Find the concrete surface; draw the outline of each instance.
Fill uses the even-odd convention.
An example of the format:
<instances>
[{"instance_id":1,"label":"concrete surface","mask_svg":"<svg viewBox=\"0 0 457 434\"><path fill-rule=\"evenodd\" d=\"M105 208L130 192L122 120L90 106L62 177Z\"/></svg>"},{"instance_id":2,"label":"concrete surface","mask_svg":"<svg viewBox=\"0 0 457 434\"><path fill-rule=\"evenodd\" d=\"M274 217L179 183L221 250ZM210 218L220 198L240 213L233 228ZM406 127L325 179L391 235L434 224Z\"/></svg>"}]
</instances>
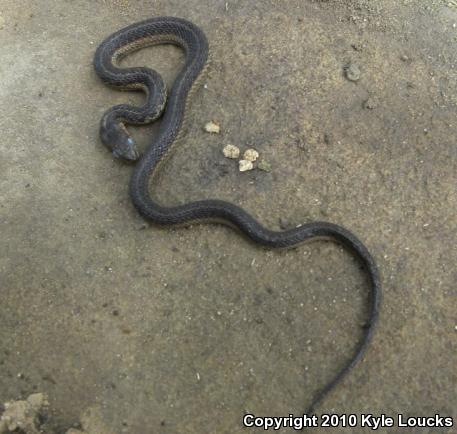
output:
<instances>
[{"instance_id":1,"label":"concrete surface","mask_svg":"<svg viewBox=\"0 0 457 434\"><path fill-rule=\"evenodd\" d=\"M350 355L365 321L367 289L364 275L351 256L332 243L317 242L286 252L268 252L250 244L227 227L205 226L171 230L147 227L129 202L127 187L131 167L113 159L98 141L98 122L105 109L118 102L141 101L140 96L113 91L100 83L90 66L95 49L104 37L125 25L155 15L183 16L203 27L211 44L213 61L203 88L197 92L188 115L190 122L184 146L176 150L155 188L156 196L168 204L212 197L230 200L245 207L267 225L277 228L282 217L292 225L316 219L339 223L358 234L375 256L382 274L384 297L380 326L365 361L321 404L320 412L428 415L441 414L457 418L457 294L456 290L457 176L457 9L454 2L435 0L223 1L197 0L118 1L88 0L43 2L3 0L0 7L1 240L0 275L0 402L22 398L36 391L48 394L52 412L43 429L49 433L62 433L75 425L86 408L99 407L105 423L114 433L242 433L241 416L247 411L260 415L301 414L314 393ZM126 63L156 67L171 83L183 59L178 49L161 47L133 54ZM221 151L226 143L255 147L272 166L271 173L256 171L240 174L235 163L224 158ZM143 147L157 127L131 129ZM360 68L360 81L350 82L342 71L351 62ZM211 119L221 122L222 135L208 135L201 127ZM404 432L396 429L377 432Z\"/></svg>"}]
</instances>

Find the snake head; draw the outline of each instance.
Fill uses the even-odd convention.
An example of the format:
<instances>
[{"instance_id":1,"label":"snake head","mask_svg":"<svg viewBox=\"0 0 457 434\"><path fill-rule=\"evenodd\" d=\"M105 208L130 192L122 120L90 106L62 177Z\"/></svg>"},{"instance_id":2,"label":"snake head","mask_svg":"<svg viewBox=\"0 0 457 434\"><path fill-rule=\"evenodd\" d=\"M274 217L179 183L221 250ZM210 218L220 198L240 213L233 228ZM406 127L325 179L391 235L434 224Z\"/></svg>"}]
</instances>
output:
<instances>
[{"instance_id":1,"label":"snake head","mask_svg":"<svg viewBox=\"0 0 457 434\"><path fill-rule=\"evenodd\" d=\"M139 159L140 155L136 148L135 141L131 138L123 124L119 122L106 124L102 122L100 130L100 136L103 143L106 146L110 149L115 157L125 159L129 161L135 161Z\"/></svg>"}]
</instances>

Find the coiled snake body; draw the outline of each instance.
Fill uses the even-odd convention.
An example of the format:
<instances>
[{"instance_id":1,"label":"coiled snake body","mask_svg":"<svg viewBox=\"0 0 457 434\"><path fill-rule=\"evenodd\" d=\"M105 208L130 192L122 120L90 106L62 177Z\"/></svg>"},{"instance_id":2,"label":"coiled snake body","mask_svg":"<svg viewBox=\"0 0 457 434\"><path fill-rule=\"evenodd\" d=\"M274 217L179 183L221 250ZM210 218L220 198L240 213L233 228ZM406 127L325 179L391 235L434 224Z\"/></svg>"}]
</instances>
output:
<instances>
[{"instance_id":1,"label":"coiled snake body","mask_svg":"<svg viewBox=\"0 0 457 434\"><path fill-rule=\"evenodd\" d=\"M100 135L103 143L111 149L114 155L136 162L130 182L130 196L135 206L143 216L154 223L163 225L189 224L196 222L216 220L236 227L254 242L270 248L281 248L294 246L302 242L319 238L329 238L343 245L358 258L368 274L371 288L369 321L365 329L363 338L357 347L352 358L316 396L306 412L311 415L315 407L330 390L334 388L362 357L370 342L378 316L380 301L380 280L375 263L368 250L357 237L347 230L337 225L325 222L314 222L292 229L280 232L270 230L264 227L243 209L233 204L218 200L203 200L172 207L161 206L152 199L149 190L149 182L161 162L179 137L189 95L206 65L209 50L206 36L197 26L183 19L171 17L158 17L134 24L111 35L98 47L94 60L94 67L100 78L109 85L123 89L143 89L146 94L146 102L141 108L124 104L116 106L107 111L101 120ZM185 50L185 64L176 79L167 98L165 86L161 77L157 72L147 68L118 68L118 60L127 54L146 46L159 44L174 44ZM154 121L163 115L158 135L149 145L141 158L125 127L125 123L140 124Z\"/></svg>"}]
</instances>

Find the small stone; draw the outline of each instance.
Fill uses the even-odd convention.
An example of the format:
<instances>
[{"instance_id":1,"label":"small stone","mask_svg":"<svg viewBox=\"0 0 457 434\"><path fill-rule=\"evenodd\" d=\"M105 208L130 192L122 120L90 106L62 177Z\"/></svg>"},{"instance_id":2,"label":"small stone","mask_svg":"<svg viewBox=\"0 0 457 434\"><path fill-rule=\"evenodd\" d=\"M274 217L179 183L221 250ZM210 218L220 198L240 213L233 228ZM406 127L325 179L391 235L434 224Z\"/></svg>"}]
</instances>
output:
<instances>
[{"instance_id":1,"label":"small stone","mask_svg":"<svg viewBox=\"0 0 457 434\"><path fill-rule=\"evenodd\" d=\"M253 169L253 164L251 161L245 160L240 160L239 163L239 171L242 172L249 171Z\"/></svg>"},{"instance_id":2,"label":"small stone","mask_svg":"<svg viewBox=\"0 0 457 434\"><path fill-rule=\"evenodd\" d=\"M359 80L361 76L361 72L359 68L356 64L350 64L344 68L346 78L349 80L355 82Z\"/></svg>"},{"instance_id":3,"label":"small stone","mask_svg":"<svg viewBox=\"0 0 457 434\"><path fill-rule=\"evenodd\" d=\"M285 219L287 218L280 217L279 220L279 225L281 229L286 230L291 228L292 226L289 220Z\"/></svg>"},{"instance_id":4,"label":"small stone","mask_svg":"<svg viewBox=\"0 0 457 434\"><path fill-rule=\"evenodd\" d=\"M27 399L27 401L33 409L37 410L37 411L43 407L47 407L49 404L47 398L47 396L41 393L37 393L30 395Z\"/></svg>"},{"instance_id":5,"label":"small stone","mask_svg":"<svg viewBox=\"0 0 457 434\"><path fill-rule=\"evenodd\" d=\"M4 16L3 18L0 14L0 30L4 28L5 22Z\"/></svg>"},{"instance_id":6,"label":"small stone","mask_svg":"<svg viewBox=\"0 0 457 434\"><path fill-rule=\"evenodd\" d=\"M364 104L364 108L371 110L377 108L378 104L376 99L372 97L371 97L367 99Z\"/></svg>"},{"instance_id":7,"label":"small stone","mask_svg":"<svg viewBox=\"0 0 457 434\"><path fill-rule=\"evenodd\" d=\"M265 160L260 160L257 166L258 169L266 172L270 172L271 170L271 166L269 162Z\"/></svg>"},{"instance_id":8,"label":"small stone","mask_svg":"<svg viewBox=\"0 0 457 434\"><path fill-rule=\"evenodd\" d=\"M219 134L220 132L220 125L217 123L213 121L209 121L211 122L206 123L204 128L206 132L211 133Z\"/></svg>"},{"instance_id":9,"label":"small stone","mask_svg":"<svg viewBox=\"0 0 457 434\"><path fill-rule=\"evenodd\" d=\"M239 148L233 145L229 144L223 148L223 153L226 158L236 159L239 157L240 153L240 152Z\"/></svg>"},{"instance_id":10,"label":"small stone","mask_svg":"<svg viewBox=\"0 0 457 434\"><path fill-rule=\"evenodd\" d=\"M41 416L44 416L49 405L45 394L36 393L27 397L27 400L21 400L8 402L4 404L4 411L0 418L0 433L12 432L37 433L42 431L38 429L37 424Z\"/></svg>"},{"instance_id":11,"label":"small stone","mask_svg":"<svg viewBox=\"0 0 457 434\"><path fill-rule=\"evenodd\" d=\"M324 143L327 145L332 145L334 142L334 137L332 133L324 133L323 138Z\"/></svg>"},{"instance_id":12,"label":"small stone","mask_svg":"<svg viewBox=\"0 0 457 434\"><path fill-rule=\"evenodd\" d=\"M363 45L359 43L355 43L351 44L351 47L356 51L361 52L363 49Z\"/></svg>"},{"instance_id":13,"label":"small stone","mask_svg":"<svg viewBox=\"0 0 457 434\"><path fill-rule=\"evenodd\" d=\"M258 159L259 155L259 153L254 149L249 149L245 151L243 155L244 160L251 161L249 162L254 162Z\"/></svg>"}]
</instances>

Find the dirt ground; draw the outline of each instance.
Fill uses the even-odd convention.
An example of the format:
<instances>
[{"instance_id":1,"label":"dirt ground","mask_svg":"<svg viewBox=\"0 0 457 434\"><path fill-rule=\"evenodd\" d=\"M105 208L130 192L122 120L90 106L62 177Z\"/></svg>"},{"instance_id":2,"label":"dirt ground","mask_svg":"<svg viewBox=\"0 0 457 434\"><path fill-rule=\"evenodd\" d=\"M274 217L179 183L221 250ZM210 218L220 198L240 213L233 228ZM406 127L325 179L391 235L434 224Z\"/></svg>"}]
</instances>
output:
<instances>
[{"instance_id":1,"label":"dirt ground","mask_svg":"<svg viewBox=\"0 0 457 434\"><path fill-rule=\"evenodd\" d=\"M206 79L192 101L184 146L176 149L156 187L157 197L170 205L203 198L222 198L241 205L273 229L319 219L341 224L360 236L375 257L382 275L383 303L379 327L366 358L320 406L319 413L364 413L417 416L457 416L457 146L457 2L450 0L291 0L287 1L197 0L66 0L45 2L2 0L0 7L0 150L0 287L0 402L23 398L36 391L47 394L52 411L41 427L47 433L62 433L78 424L86 409L97 408L105 425L114 433L212 434L248 432L241 424L243 414L286 416L303 412L315 391L324 385L353 352L365 320L368 289L365 275L351 256L333 243L317 242L289 251L269 252L249 243L229 228L210 225L171 230L148 226L129 202L127 186L132 167L114 159L98 140L98 123L104 111L113 104L129 101L140 102L141 96L113 91L98 81L91 64L96 46L110 33L126 25L151 16L170 15L188 18L204 30L211 44L212 62ZM172 47L159 47L132 54L125 64L155 66L171 84L182 62L182 52ZM224 158L221 149L228 143L257 149L272 170L239 173L236 162ZM158 127L130 128L143 148ZM221 135L210 135L201 128L211 119L221 123ZM350 64L361 70L357 81L348 80L343 70ZM405 432L399 428L383 429L379 433ZM352 428L349 432L364 433L372 429ZM433 429L416 429L414 433L438 432ZM311 432L342 432L317 428ZM457 426L439 432L457 432Z\"/></svg>"}]
</instances>

